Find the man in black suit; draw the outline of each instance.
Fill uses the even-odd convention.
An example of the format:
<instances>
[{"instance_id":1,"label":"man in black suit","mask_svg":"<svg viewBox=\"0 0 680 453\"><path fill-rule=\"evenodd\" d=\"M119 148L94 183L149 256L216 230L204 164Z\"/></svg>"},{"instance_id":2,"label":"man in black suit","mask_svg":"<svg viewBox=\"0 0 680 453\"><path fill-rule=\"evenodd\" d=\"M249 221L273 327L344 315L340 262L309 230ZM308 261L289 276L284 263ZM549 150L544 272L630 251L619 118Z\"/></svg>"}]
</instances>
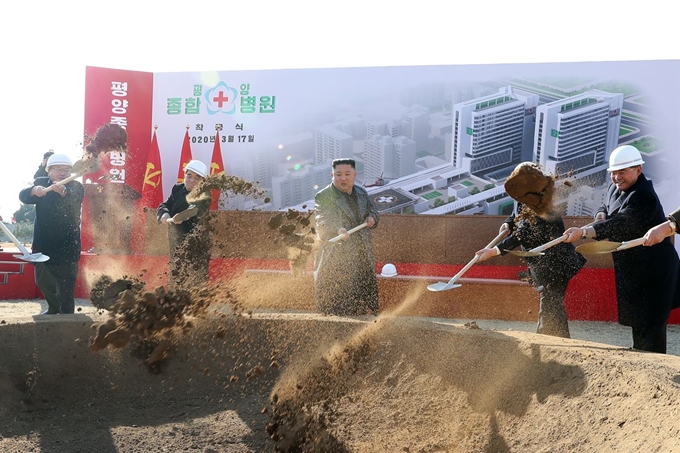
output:
<instances>
[{"instance_id":1,"label":"man in black suit","mask_svg":"<svg viewBox=\"0 0 680 453\"><path fill-rule=\"evenodd\" d=\"M346 315L360 315L369 314L378 315L378 288L371 239L371 229L377 227L379 216L365 189L354 184L357 175L354 159L335 159L332 164L332 183L317 193L315 197L315 210L316 228L320 244L316 254L314 266L315 300L318 308L323 314ZM363 223L367 222L367 227L349 235L347 231ZM344 235L341 241L334 242L328 241L337 235Z\"/></svg>"},{"instance_id":2,"label":"man in black suit","mask_svg":"<svg viewBox=\"0 0 680 453\"><path fill-rule=\"evenodd\" d=\"M72 160L64 154L53 154L47 161L46 168L48 176L37 178L31 186L20 191L19 198L23 204L34 204L36 208L32 248L33 253L42 253L50 257L48 261L35 264L35 281L47 301L48 309L40 314L73 314L75 305L74 293L78 272L78 266L81 255L81 239L80 235L81 209L84 196L84 186L76 180L60 186L55 184L71 176Z\"/></svg>"},{"instance_id":3,"label":"man in black suit","mask_svg":"<svg viewBox=\"0 0 680 453\"><path fill-rule=\"evenodd\" d=\"M662 353L666 353L667 335L667 321L671 310L675 308L674 297L679 265L678 256L669 238L665 238L657 244L649 247L635 247L613 253L619 324L632 327L633 349ZM650 180L642 172L643 159L638 150L629 144L615 148L610 157L608 169L612 182L608 188L605 203L598 211L595 217L599 222L586 228L571 228L564 232L569 243L588 237L596 239L623 242L642 237L649 229L665 220L664 210Z\"/></svg>"}]
</instances>

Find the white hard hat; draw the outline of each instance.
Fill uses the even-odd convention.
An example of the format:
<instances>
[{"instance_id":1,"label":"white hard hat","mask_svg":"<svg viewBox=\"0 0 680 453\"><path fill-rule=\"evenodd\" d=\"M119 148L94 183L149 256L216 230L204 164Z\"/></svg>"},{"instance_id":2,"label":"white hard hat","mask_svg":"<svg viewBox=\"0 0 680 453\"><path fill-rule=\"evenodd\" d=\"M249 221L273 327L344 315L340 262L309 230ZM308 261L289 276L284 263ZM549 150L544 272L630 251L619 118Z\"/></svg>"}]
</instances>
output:
<instances>
[{"instance_id":1,"label":"white hard hat","mask_svg":"<svg viewBox=\"0 0 680 453\"><path fill-rule=\"evenodd\" d=\"M644 164L644 162L638 149L631 145L624 145L618 147L612 151L609 160L609 167L606 171L611 172Z\"/></svg>"},{"instance_id":2,"label":"white hard hat","mask_svg":"<svg viewBox=\"0 0 680 453\"><path fill-rule=\"evenodd\" d=\"M397 276L397 271L395 265L390 263L387 263L382 267L381 276L386 277L392 277Z\"/></svg>"},{"instance_id":3,"label":"white hard hat","mask_svg":"<svg viewBox=\"0 0 680 453\"><path fill-rule=\"evenodd\" d=\"M72 166L73 164L71 160L67 155L63 154L52 154L48 159L46 166L47 170L48 168L54 165L59 165Z\"/></svg>"},{"instance_id":4,"label":"white hard hat","mask_svg":"<svg viewBox=\"0 0 680 453\"><path fill-rule=\"evenodd\" d=\"M195 173L204 178L208 176L208 170L206 165L202 162L198 160L190 160L184 168L184 172L191 171Z\"/></svg>"}]
</instances>

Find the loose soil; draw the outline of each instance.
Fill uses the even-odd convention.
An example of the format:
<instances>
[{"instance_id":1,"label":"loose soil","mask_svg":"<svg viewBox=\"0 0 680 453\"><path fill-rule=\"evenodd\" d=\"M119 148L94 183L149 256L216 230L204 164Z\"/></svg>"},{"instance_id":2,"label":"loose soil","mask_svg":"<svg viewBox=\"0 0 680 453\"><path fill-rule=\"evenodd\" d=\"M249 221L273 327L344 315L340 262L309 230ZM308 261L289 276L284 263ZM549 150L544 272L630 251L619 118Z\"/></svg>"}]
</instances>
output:
<instances>
[{"instance_id":1,"label":"loose soil","mask_svg":"<svg viewBox=\"0 0 680 453\"><path fill-rule=\"evenodd\" d=\"M15 303L12 314L3 303L0 330L0 452L159 452L163 451L240 452L286 451L291 452L669 452L680 451L680 357L637 352L624 347L544 336L525 332L481 330L474 321L459 325L384 315L359 319L326 317L310 313L235 313L228 304L213 303L204 317L185 317L190 326L173 334L160 368L147 365L150 352L131 342L123 347L91 351L92 327L108 321L110 315L80 300L78 314L28 317L36 313L35 302Z\"/></svg>"}]
</instances>

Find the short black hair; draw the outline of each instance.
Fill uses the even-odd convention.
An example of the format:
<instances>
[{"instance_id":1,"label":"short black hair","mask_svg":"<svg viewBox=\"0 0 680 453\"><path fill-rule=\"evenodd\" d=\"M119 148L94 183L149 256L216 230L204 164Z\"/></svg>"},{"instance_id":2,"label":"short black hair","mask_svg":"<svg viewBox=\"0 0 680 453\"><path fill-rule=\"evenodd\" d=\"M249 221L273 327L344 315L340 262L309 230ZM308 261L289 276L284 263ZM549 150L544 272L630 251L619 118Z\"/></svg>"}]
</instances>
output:
<instances>
[{"instance_id":1,"label":"short black hair","mask_svg":"<svg viewBox=\"0 0 680 453\"><path fill-rule=\"evenodd\" d=\"M43 155L43 159L47 159L55 153L53 152L55 151L51 150L47 152Z\"/></svg>"},{"instance_id":2,"label":"short black hair","mask_svg":"<svg viewBox=\"0 0 680 453\"><path fill-rule=\"evenodd\" d=\"M356 169L356 163L354 159L348 158L341 158L337 159L332 160L332 168L335 169L337 165L351 165L352 169Z\"/></svg>"}]
</instances>

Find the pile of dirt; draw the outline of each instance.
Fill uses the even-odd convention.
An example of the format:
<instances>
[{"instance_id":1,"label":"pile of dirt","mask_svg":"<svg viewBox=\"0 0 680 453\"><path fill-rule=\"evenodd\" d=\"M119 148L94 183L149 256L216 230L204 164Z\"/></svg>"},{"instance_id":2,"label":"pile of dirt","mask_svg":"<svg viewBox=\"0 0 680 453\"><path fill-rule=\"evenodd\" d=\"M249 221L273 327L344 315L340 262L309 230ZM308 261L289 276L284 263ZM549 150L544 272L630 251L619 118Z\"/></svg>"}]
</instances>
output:
<instances>
[{"instance_id":1,"label":"pile of dirt","mask_svg":"<svg viewBox=\"0 0 680 453\"><path fill-rule=\"evenodd\" d=\"M175 344L177 357L157 375L135 366L134 360L122 350L106 350L93 355L86 346L89 325L77 319L46 323L9 324L0 328L0 392L0 450L11 452L38 451L89 451L320 452L526 452L679 451L680 425L672 418L680 409L680 357L640 353L623 348L521 332L484 331L474 324L457 326L399 318L380 317L371 322L314 315L261 314L250 317L232 317L195 320L195 326Z\"/></svg>"}]
</instances>

